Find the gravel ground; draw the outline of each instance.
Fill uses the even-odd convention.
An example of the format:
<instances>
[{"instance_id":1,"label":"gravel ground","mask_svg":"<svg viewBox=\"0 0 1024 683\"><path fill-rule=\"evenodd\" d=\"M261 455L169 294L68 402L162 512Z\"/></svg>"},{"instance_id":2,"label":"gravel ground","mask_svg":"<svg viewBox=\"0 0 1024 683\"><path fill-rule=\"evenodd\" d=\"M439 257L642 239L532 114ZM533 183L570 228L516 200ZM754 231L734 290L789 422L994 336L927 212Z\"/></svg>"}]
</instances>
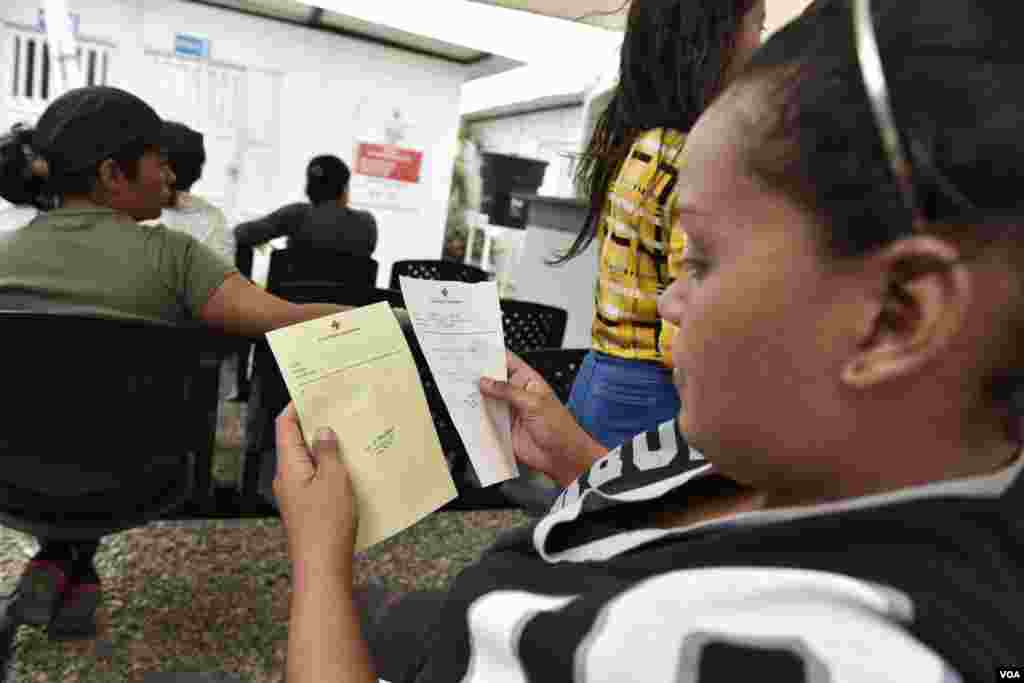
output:
<instances>
[{"instance_id":1,"label":"gravel ground","mask_svg":"<svg viewBox=\"0 0 1024 683\"><path fill-rule=\"evenodd\" d=\"M158 523L104 538L97 556L97 569L103 581L104 598L97 614L100 635L94 639L71 643L50 643L43 629L25 626L18 630L16 662L9 680L21 683L145 683L146 674L157 672L227 672L248 683L269 683L283 680L290 578L285 537L278 519L187 523ZM485 511L468 513L438 513L365 553L357 561L357 584L372 575L396 590L443 587L465 566L472 563L502 530L526 523L528 518L518 511ZM0 527L0 591L9 593L38 545L30 536ZM218 438L218 476L230 482L238 468L242 406L223 402Z\"/></svg>"}]
</instances>

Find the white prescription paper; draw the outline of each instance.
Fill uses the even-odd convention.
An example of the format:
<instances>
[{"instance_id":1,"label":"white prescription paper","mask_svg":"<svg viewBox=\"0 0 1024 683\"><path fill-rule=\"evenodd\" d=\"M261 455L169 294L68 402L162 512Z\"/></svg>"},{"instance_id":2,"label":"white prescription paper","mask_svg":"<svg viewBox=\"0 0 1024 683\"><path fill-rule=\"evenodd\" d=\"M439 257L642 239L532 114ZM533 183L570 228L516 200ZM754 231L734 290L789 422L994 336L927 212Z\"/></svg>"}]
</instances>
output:
<instances>
[{"instance_id":1,"label":"white prescription paper","mask_svg":"<svg viewBox=\"0 0 1024 683\"><path fill-rule=\"evenodd\" d=\"M415 334L447 408L467 450L472 465L483 487L514 478L519 474L512 447L509 406L505 403L484 397L479 392L479 379L484 376L503 381L507 380L507 365L501 314L496 282L468 283L399 277L406 309L410 316Z\"/></svg>"}]
</instances>

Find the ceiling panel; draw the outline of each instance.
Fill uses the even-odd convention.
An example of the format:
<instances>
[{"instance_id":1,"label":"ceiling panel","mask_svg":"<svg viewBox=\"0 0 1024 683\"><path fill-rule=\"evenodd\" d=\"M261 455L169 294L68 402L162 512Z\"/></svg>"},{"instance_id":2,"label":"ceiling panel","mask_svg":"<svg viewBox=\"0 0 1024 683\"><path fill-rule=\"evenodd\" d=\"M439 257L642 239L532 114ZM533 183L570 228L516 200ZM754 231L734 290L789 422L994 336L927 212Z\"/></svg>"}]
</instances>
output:
<instances>
[{"instance_id":1,"label":"ceiling panel","mask_svg":"<svg viewBox=\"0 0 1024 683\"><path fill-rule=\"evenodd\" d=\"M314 10L310 6L293 0L208 0L209 3L233 9L237 9L251 13L292 21L305 22L309 20Z\"/></svg>"},{"instance_id":2,"label":"ceiling panel","mask_svg":"<svg viewBox=\"0 0 1024 683\"><path fill-rule=\"evenodd\" d=\"M611 29L624 30L630 0L469 0L476 2L572 20ZM810 4L810 0L767 0L767 33L773 32L797 16Z\"/></svg>"},{"instance_id":3,"label":"ceiling panel","mask_svg":"<svg viewBox=\"0 0 1024 683\"><path fill-rule=\"evenodd\" d=\"M378 40L444 57L459 62L470 63L478 61L488 56L488 54L465 47L385 26L328 10L323 12L319 20L322 25L349 33L374 38Z\"/></svg>"},{"instance_id":4,"label":"ceiling panel","mask_svg":"<svg viewBox=\"0 0 1024 683\"><path fill-rule=\"evenodd\" d=\"M190 0L201 4L218 6L254 15L263 16L339 33L468 65L477 64L492 56L488 53L368 21L319 8L293 0ZM495 67L501 70L509 67L503 62ZM381 0L388 3L399 0Z\"/></svg>"},{"instance_id":5,"label":"ceiling panel","mask_svg":"<svg viewBox=\"0 0 1024 683\"><path fill-rule=\"evenodd\" d=\"M624 30L629 0L470 0L475 2L531 12L548 16L556 17L616 30Z\"/></svg>"}]
</instances>

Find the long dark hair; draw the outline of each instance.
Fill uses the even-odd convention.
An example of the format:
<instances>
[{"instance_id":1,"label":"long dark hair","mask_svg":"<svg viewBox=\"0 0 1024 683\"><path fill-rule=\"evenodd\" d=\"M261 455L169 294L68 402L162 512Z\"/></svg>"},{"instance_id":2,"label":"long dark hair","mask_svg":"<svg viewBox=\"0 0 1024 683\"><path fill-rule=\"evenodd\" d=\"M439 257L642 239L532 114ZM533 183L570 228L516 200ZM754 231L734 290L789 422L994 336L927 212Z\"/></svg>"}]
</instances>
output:
<instances>
[{"instance_id":1,"label":"long dark hair","mask_svg":"<svg viewBox=\"0 0 1024 683\"><path fill-rule=\"evenodd\" d=\"M569 250L550 263L563 263L585 251L596 236L607 193L634 141L644 131L661 127L687 132L723 87L744 18L757 0L632 0L621 52L619 81L609 105L600 116L587 148L580 157L575 172L576 185L589 197L590 209L585 223Z\"/></svg>"},{"instance_id":2,"label":"long dark hair","mask_svg":"<svg viewBox=\"0 0 1024 683\"><path fill-rule=\"evenodd\" d=\"M33 151L32 147L33 129L22 124L15 124L8 133L0 137L0 196L12 204L22 206L32 205L41 210L51 209L54 203L52 198L46 193L46 179L32 174Z\"/></svg>"}]
</instances>

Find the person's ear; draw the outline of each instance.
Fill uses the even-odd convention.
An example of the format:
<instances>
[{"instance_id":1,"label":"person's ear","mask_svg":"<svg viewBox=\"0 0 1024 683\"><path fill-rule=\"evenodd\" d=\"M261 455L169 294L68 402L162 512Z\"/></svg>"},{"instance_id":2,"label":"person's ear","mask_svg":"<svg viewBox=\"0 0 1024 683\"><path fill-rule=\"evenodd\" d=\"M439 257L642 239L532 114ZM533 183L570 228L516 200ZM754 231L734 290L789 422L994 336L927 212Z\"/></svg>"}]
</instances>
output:
<instances>
[{"instance_id":1,"label":"person's ear","mask_svg":"<svg viewBox=\"0 0 1024 683\"><path fill-rule=\"evenodd\" d=\"M98 186L101 191L108 195L116 192L126 178L124 173L120 166L112 159L106 159L100 163L97 170Z\"/></svg>"},{"instance_id":2,"label":"person's ear","mask_svg":"<svg viewBox=\"0 0 1024 683\"><path fill-rule=\"evenodd\" d=\"M843 367L842 379L848 386L863 388L914 373L946 349L961 330L966 318L971 296L969 269L959 260L959 253L953 245L935 238L923 236L901 240L869 258L868 270L876 276L870 300L865 307L857 350Z\"/></svg>"}]
</instances>

